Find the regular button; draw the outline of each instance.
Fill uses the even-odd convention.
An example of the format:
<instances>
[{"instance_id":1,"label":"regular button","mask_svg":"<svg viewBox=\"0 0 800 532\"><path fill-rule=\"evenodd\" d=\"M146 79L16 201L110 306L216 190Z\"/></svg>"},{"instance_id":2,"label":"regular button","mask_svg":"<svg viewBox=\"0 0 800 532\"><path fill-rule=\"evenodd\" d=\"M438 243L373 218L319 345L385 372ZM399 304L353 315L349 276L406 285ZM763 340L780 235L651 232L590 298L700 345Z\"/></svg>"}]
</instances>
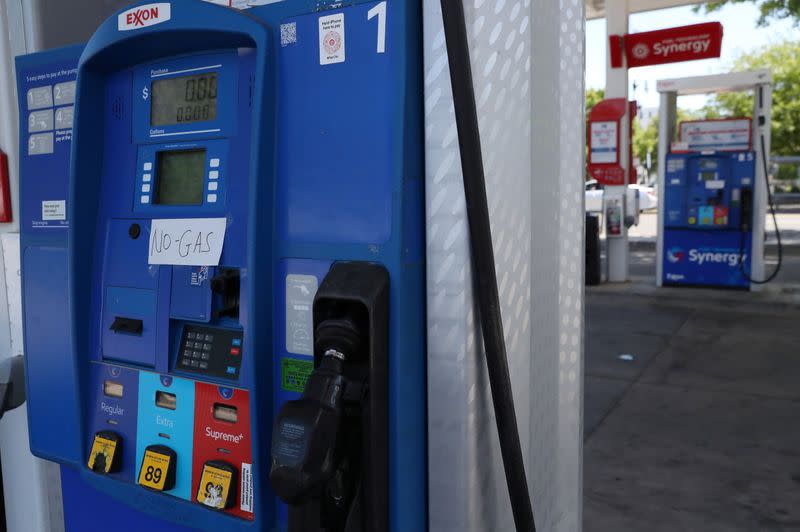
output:
<instances>
[{"instance_id":1,"label":"regular button","mask_svg":"<svg viewBox=\"0 0 800 532\"><path fill-rule=\"evenodd\" d=\"M204 338L205 342L212 342L213 340L213 335L209 334L206 334Z\"/></svg>"},{"instance_id":2,"label":"regular button","mask_svg":"<svg viewBox=\"0 0 800 532\"><path fill-rule=\"evenodd\" d=\"M206 362L200 362L199 364L199 368L204 370L208 368L208 363Z\"/></svg>"},{"instance_id":3,"label":"regular button","mask_svg":"<svg viewBox=\"0 0 800 532\"><path fill-rule=\"evenodd\" d=\"M190 364L192 366L190 367L197 368L199 366L199 362L196 360L192 360Z\"/></svg>"},{"instance_id":4,"label":"regular button","mask_svg":"<svg viewBox=\"0 0 800 532\"><path fill-rule=\"evenodd\" d=\"M208 361L210 358L210 353L204 352L201 356L201 360Z\"/></svg>"},{"instance_id":5,"label":"regular button","mask_svg":"<svg viewBox=\"0 0 800 532\"><path fill-rule=\"evenodd\" d=\"M187 338L193 340L196 338L196 334L193 332L188 332L187 334Z\"/></svg>"},{"instance_id":6,"label":"regular button","mask_svg":"<svg viewBox=\"0 0 800 532\"><path fill-rule=\"evenodd\" d=\"M206 351L210 351L212 346L211 345L210 343L207 343L203 344L203 350Z\"/></svg>"}]
</instances>

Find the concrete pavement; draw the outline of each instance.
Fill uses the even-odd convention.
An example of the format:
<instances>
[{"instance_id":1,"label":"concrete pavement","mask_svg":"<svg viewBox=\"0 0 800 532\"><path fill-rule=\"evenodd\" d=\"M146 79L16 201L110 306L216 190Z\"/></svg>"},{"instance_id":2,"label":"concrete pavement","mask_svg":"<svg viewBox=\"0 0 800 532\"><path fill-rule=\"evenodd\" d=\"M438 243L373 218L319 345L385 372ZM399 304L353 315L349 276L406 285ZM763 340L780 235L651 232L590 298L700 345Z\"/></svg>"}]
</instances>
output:
<instances>
[{"instance_id":1,"label":"concrete pavement","mask_svg":"<svg viewBox=\"0 0 800 532\"><path fill-rule=\"evenodd\" d=\"M800 530L800 326L800 293L786 290L757 294L703 289L655 288L651 282L587 287L587 317L585 375L584 525L586 531L731 531Z\"/></svg>"}]
</instances>

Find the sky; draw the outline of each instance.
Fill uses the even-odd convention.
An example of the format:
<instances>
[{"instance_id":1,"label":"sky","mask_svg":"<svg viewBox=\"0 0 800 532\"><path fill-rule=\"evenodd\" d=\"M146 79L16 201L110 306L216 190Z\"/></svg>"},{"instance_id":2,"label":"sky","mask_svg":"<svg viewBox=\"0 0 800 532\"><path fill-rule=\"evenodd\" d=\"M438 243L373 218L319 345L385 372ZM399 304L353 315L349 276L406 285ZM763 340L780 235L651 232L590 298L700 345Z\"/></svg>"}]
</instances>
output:
<instances>
[{"instance_id":1,"label":"sky","mask_svg":"<svg viewBox=\"0 0 800 532\"><path fill-rule=\"evenodd\" d=\"M720 58L635 68L629 70L630 97L638 101L642 109L659 107L659 97L655 89L656 80L721 73L730 71L733 61L741 54L774 43L790 40L800 40L800 28L794 26L791 20L771 20L769 26L761 28L755 25L760 13L755 5L747 3L726 6L721 10L708 14L702 12L695 13L690 6L635 14L629 17L629 33L633 33L719 20L723 26L722 54ZM604 18L586 22L586 88L604 88L607 45L606 25ZM706 100L706 96L686 96L679 99L678 107L692 109L702 107ZM632 87L635 82L636 90Z\"/></svg>"}]
</instances>

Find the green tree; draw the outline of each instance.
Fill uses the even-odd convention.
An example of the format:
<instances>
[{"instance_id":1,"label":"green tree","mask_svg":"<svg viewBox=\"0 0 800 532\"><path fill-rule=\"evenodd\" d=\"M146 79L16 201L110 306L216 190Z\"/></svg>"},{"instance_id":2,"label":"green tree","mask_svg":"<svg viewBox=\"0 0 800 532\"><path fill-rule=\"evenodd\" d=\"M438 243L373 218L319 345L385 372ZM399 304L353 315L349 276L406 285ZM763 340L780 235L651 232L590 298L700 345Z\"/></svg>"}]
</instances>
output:
<instances>
[{"instance_id":1,"label":"green tree","mask_svg":"<svg viewBox=\"0 0 800 532\"><path fill-rule=\"evenodd\" d=\"M639 117L634 120L632 142L632 146L634 157L638 158L641 165L645 167L647 159L647 154L650 153L651 159L651 164L650 171L652 175L657 172L658 164L659 118L656 116L648 122L647 127L642 127ZM694 112L678 109L677 123L689 120L694 120L707 117L705 112Z\"/></svg>"},{"instance_id":2,"label":"green tree","mask_svg":"<svg viewBox=\"0 0 800 532\"><path fill-rule=\"evenodd\" d=\"M594 105L595 105L604 99L604 89L590 89L592 88L586 90L586 116L588 117L589 114Z\"/></svg>"},{"instance_id":3,"label":"green tree","mask_svg":"<svg viewBox=\"0 0 800 532\"><path fill-rule=\"evenodd\" d=\"M771 19L775 19L794 18L796 25L800 19L800 1L796 0L712 0L700 6L696 7L694 11L703 10L707 13L717 11L726 5L730 4L753 3L757 4L760 12L760 16L757 22L758 26L766 26Z\"/></svg>"},{"instance_id":4,"label":"green tree","mask_svg":"<svg viewBox=\"0 0 800 532\"><path fill-rule=\"evenodd\" d=\"M742 71L767 68L771 69L773 77L772 127L772 137L771 153L775 155L800 155L800 80L800 43L787 41L782 43L773 44L742 55L733 64L732 71ZM721 93L715 96L705 110L707 114L731 117L751 116L753 108L753 94L749 92Z\"/></svg>"}]
</instances>

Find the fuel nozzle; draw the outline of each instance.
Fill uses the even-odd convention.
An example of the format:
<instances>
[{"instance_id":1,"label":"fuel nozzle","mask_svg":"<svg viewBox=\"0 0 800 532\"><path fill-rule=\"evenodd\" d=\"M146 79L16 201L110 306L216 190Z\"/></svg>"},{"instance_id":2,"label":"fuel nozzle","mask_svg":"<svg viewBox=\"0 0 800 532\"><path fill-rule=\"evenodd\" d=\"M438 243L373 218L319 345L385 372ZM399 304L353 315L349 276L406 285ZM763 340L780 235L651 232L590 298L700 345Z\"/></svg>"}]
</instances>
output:
<instances>
[{"instance_id":1,"label":"fuel nozzle","mask_svg":"<svg viewBox=\"0 0 800 532\"><path fill-rule=\"evenodd\" d=\"M353 321L346 318L324 320L315 330L315 351L319 362L307 381L305 391L300 399L287 402L280 410L273 429L271 459L270 482L277 495L288 504L303 504L315 498L320 498L325 488L340 466L346 452L342 443L342 428L345 416L345 396L351 384L345 375L348 358L358 352L362 345L361 334Z\"/></svg>"}]
</instances>

